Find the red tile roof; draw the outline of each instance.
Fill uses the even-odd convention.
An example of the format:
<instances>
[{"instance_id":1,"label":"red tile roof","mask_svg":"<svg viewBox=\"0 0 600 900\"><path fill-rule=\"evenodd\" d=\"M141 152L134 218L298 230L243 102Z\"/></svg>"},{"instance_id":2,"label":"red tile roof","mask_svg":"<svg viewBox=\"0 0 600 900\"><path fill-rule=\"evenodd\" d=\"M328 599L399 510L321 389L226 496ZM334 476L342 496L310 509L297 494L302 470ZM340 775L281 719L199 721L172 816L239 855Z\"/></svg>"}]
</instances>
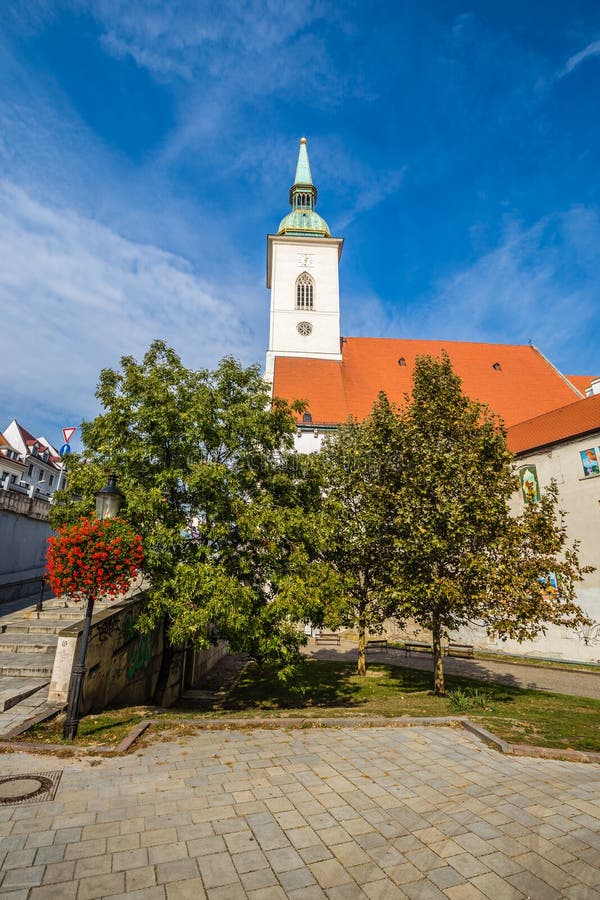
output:
<instances>
[{"instance_id":1,"label":"red tile roof","mask_svg":"<svg viewBox=\"0 0 600 900\"><path fill-rule=\"evenodd\" d=\"M600 432L600 395L596 395L520 423L508 429L508 445L512 452L521 453L546 446L594 432Z\"/></svg>"},{"instance_id":2,"label":"red tile roof","mask_svg":"<svg viewBox=\"0 0 600 900\"><path fill-rule=\"evenodd\" d=\"M17 428L19 429L24 444L29 448L33 447L36 443L38 446L38 459L47 449L49 456L46 464L58 469L60 467L56 464L60 462L60 458L53 455L47 446L36 438L21 425L16 421ZM39 461L44 462L44 460Z\"/></svg>"},{"instance_id":3,"label":"red tile roof","mask_svg":"<svg viewBox=\"0 0 600 900\"><path fill-rule=\"evenodd\" d=\"M463 380L463 389L468 396L488 404L509 426L581 399L581 394L536 348L529 346L439 341L367 338L348 338L342 343L342 362L280 356L276 357L274 375L274 395L289 400L299 399L306 401L314 424L338 424L347 420L350 415L361 420L368 415L379 391L384 390L390 400L400 405L411 391L413 369L416 356L428 354L439 357L444 349L449 354L454 370ZM406 365L398 364L402 358Z\"/></svg>"},{"instance_id":4,"label":"red tile roof","mask_svg":"<svg viewBox=\"0 0 600 900\"><path fill-rule=\"evenodd\" d=\"M566 375L569 380L581 393L585 395L586 391L590 386L591 382L599 378L599 376Z\"/></svg>"}]
</instances>

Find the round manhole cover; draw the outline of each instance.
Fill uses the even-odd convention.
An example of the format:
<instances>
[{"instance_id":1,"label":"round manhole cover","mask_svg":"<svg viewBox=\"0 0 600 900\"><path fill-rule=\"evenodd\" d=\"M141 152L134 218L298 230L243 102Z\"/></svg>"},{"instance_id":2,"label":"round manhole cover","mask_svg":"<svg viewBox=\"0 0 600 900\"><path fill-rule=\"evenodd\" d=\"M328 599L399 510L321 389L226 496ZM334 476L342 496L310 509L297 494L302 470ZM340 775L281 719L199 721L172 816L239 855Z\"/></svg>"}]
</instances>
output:
<instances>
[{"instance_id":1,"label":"round manhole cover","mask_svg":"<svg viewBox=\"0 0 600 900\"><path fill-rule=\"evenodd\" d=\"M8 778L4 778L0 783L0 801L21 801L26 799L30 799L53 788L53 782L49 778L39 775L24 775L22 776L12 776Z\"/></svg>"}]
</instances>

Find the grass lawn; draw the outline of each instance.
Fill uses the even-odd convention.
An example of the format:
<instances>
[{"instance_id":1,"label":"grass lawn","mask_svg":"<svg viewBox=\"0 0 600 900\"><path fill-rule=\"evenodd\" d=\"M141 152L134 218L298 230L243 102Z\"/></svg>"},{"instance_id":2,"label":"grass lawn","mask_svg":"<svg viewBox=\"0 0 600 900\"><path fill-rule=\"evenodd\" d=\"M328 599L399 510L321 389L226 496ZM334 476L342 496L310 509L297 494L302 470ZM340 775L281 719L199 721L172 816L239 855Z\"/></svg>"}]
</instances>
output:
<instances>
[{"instance_id":1,"label":"grass lawn","mask_svg":"<svg viewBox=\"0 0 600 900\"><path fill-rule=\"evenodd\" d=\"M64 715L39 724L31 728L16 740L22 741L31 741L54 744L94 746L99 745L113 746L122 741L132 728L142 720L151 716L152 712L145 707L136 707L123 709L107 710L100 713L87 715L80 720L77 739L73 742L63 741L62 735Z\"/></svg>"},{"instance_id":2,"label":"grass lawn","mask_svg":"<svg viewBox=\"0 0 600 900\"><path fill-rule=\"evenodd\" d=\"M479 722L501 738L516 743L529 743L542 746L600 751L600 700L523 689L446 675L447 697L434 697L431 692L432 673L388 665L370 665L365 679L355 675L355 666L346 663L309 660L299 669L297 677L289 687L278 681L275 667L249 667L222 713L314 716L332 715L391 716L443 716L461 714ZM477 693L472 702L456 707L451 696L455 691Z\"/></svg>"},{"instance_id":3,"label":"grass lawn","mask_svg":"<svg viewBox=\"0 0 600 900\"><path fill-rule=\"evenodd\" d=\"M570 671L582 671L600 675L600 665L593 663L582 663L534 657L522 657L499 652L495 653L491 652L475 651L474 659L483 659L517 664L540 668L549 668Z\"/></svg>"},{"instance_id":4,"label":"grass lawn","mask_svg":"<svg viewBox=\"0 0 600 900\"><path fill-rule=\"evenodd\" d=\"M440 716L461 714L479 722L499 737L514 743L526 743L549 747L600 751L600 700L534 691L446 675L447 697L435 697L430 693L432 673L385 665L371 665L365 678L356 677L354 665L338 662L307 660L298 669L293 681L287 684L279 680L275 666L249 666L230 698L216 709L201 713L187 709L172 709L160 715L160 730L175 726L174 720L185 718L191 726L195 717L221 716L246 718L256 716L290 716L306 718L328 716ZM132 709L108 711L98 715L85 717L81 722L78 743L118 743L132 726L145 717L156 718L156 712L142 707ZM49 722L29 731L26 739L56 743L61 741L62 727L61 722Z\"/></svg>"}]
</instances>

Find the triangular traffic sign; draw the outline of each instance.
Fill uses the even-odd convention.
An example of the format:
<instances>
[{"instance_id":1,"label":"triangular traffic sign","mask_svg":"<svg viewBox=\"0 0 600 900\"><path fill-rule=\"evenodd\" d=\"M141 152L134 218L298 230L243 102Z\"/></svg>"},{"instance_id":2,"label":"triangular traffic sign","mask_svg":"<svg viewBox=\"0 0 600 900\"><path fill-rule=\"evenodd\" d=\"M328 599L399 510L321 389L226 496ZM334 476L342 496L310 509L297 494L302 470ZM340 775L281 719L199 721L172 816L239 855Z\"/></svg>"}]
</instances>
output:
<instances>
[{"instance_id":1,"label":"triangular traffic sign","mask_svg":"<svg viewBox=\"0 0 600 900\"><path fill-rule=\"evenodd\" d=\"M77 429L74 427L67 427L62 429L63 436L65 444L69 443L71 438Z\"/></svg>"}]
</instances>

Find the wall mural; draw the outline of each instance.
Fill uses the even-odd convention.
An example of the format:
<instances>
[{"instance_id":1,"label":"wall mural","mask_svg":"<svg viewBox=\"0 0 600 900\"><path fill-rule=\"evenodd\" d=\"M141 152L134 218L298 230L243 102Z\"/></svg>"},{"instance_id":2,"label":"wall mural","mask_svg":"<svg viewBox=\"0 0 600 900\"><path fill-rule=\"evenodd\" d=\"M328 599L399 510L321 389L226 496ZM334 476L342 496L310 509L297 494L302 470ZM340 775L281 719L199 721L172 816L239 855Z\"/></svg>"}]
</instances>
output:
<instances>
[{"instance_id":1,"label":"wall mural","mask_svg":"<svg viewBox=\"0 0 600 900\"><path fill-rule=\"evenodd\" d=\"M540 501L540 491L536 465L527 465L519 469L519 475L524 501L529 504Z\"/></svg>"},{"instance_id":2,"label":"wall mural","mask_svg":"<svg viewBox=\"0 0 600 900\"><path fill-rule=\"evenodd\" d=\"M585 476L597 475L600 474L600 468L596 451L593 447L580 452L582 464Z\"/></svg>"}]
</instances>

